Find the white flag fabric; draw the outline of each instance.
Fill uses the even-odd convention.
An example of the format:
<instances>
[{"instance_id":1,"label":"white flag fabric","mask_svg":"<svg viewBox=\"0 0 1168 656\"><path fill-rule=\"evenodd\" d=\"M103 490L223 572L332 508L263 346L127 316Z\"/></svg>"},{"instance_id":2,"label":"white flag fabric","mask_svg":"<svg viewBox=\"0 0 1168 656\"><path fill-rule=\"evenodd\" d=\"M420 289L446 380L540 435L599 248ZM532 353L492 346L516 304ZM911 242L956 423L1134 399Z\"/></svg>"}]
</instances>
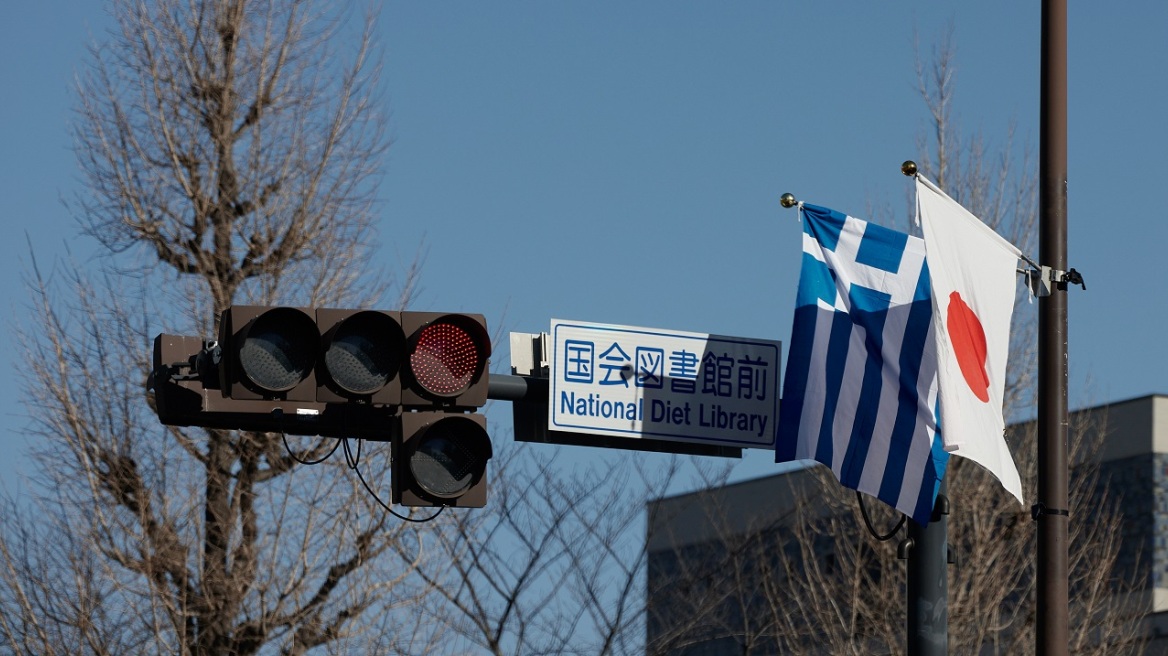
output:
<instances>
[{"instance_id":1,"label":"white flag fabric","mask_svg":"<svg viewBox=\"0 0 1168 656\"><path fill-rule=\"evenodd\" d=\"M1011 318L1015 297L1017 267L1021 252L928 180L918 174L916 187L918 215L922 226L932 288L934 334L937 340L938 374L942 441L947 452L972 460L993 473L1003 486L1022 503L1021 479L1004 438L1003 404Z\"/></svg>"}]
</instances>

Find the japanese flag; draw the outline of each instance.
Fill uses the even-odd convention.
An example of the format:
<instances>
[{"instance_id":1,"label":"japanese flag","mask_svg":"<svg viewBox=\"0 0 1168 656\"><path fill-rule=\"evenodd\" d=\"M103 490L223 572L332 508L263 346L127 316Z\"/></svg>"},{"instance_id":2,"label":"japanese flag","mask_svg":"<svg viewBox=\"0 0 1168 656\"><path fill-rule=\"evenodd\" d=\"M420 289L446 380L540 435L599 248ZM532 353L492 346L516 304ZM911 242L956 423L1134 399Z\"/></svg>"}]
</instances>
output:
<instances>
[{"instance_id":1,"label":"japanese flag","mask_svg":"<svg viewBox=\"0 0 1168 656\"><path fill-rule=\"evenodd\" d=\"M942 440L946 451L975 461L995 475L1006 490L1022 501L1021 481L1004 437L1003 403L1011 317L1015 296L1017 267L1020 251L921 175L916 185L919 220L922 226L932 291L934 333L937 337L939 398Z\"/></svg>"}]
</instances>

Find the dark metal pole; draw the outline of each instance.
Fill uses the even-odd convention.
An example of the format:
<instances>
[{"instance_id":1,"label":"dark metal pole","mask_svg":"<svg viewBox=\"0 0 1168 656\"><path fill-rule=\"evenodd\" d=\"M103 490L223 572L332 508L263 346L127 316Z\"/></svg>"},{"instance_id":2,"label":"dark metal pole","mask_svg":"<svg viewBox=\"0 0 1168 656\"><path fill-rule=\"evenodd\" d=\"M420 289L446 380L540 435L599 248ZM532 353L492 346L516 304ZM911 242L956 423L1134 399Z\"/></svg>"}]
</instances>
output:
<instances>
[{"instance_id":1,"label":"dark metal pole","mask_svg":"<svg viewBox=\"0 0 1168 656\"><path fill-rule=\"evenodd\" d=\"M947 532L947 519L949 512L949 504L943 488L936 499L930 523L923 527L910 520L908 529L909 547L907 558L907 650L908 656L944 656L948 655L947 574L948 555Z\"/></svg>"},{"instance_id":2,"label":"dark metal pole","mask_svg":"<svg viewBox=\"0 0 1168 656\"><path fill-rule=\"evenodd\" d=\"M1037 616L1036 649L1040 656L1066 655L1069 649L1068 628L1068 525L1068 355L1066 282L1052 285L1051 295L1039 299L1038 372L1038 491L1034 515L1037 522ZM1067 0L1042 0L1040 132L1040 262L1060 275L1067 266Z\"/></svg>"},{"instance_id":3,"label":"dark metal pole","mask_svg":"<svg viewBox=\"0 0 1168 656\"><path fill-rule=\"evenodd\" d=\"M494 400L525 401L540 402L546 404L547 400L547 385L545 381L541 386L538 380L528 377L514 375L490 374L488 381L488 398Z\"/></svg>"}]
</instances>

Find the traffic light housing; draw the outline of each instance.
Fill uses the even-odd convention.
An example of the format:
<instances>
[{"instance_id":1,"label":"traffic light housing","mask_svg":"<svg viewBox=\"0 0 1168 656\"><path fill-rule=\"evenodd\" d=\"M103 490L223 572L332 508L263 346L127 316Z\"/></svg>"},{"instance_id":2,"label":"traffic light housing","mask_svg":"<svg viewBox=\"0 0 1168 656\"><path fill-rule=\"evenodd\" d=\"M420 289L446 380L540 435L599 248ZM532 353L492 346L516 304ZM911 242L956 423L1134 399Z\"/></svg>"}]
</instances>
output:
<instances>
[{"instance_id":1,"label":"traffic light housing","mask_svg":"<svg viewBox=\"0 0 1168 656\"><path fill-rule=\"evenodd\" d=\"M401 431L394 445L393 502L408 506L484 507L486 499L486 464L492 453L484 417L475 412L487 401L490 340L483 315L421 312L402 312L402 329L407 338L402 373L402 400Z\"/></svg>"},{"instance_id":2,"label":"traffic light housing","mask_svg":"<svg viewBox=\"0 0 1168 656\"><path fill-rule=\"evenodd\" d=\"M486 430L485 417L479 414L421 411L403 413L401 417L402 432L395 442L392 476L392 499L394 503L415 507L485 507L487 493L486 466L492 455L491 444Z\"/></svg>"},{"instance_id":3,"label":"traffic light housing","mask_svg":"<svg viewBox=\"0 0 1168 656\"><path fill-rule=\"evenodd\" d=\"M221 315L218 345L222 350L220 373L223 396L236 400L261 400L316 401L316 385L314 373L320 340L315 318L309 309L290 307L232 306Z\"/></svg>"},{"instance_id":4,"label":"traffic light housing","mask_svg":"<svg viewBox=\"0 0 1168 656\"><path fill-rule=\"evenodd\" d=\"M490 338L483 315L422 312L402 312L402 328L407 338L406 357L402 395L402 406L409 408L474 409L486 404L488 383L487 367L491 349Z\"/></svg>"},{"instance_id":5,"label":"traffic light housing","mask_svg":"<svg viewBox=\"0 0 1168 656\"><path fill-rule=\"evenodd\" d=\"M401 313L368 310L317 309L316 324L319 330L321 362L318 366L316 401L328 403L362 402L378 405L400 405L401 387L399 374L404 353L405 339L401 324Z\"/></svg>"},{"instance_id":6,"label":"traffic light housing","mask_svg":"<svg viewBox=\"0 0 1168 656\"><path fill-rule=\"evenodd\" d=\"M155 338L153 384L158 415L163 424L390 441L393 455L392 499L408 506L483 507L486 495L486 462L493 453L484 418L476 412L487 400L491 346L484 316L477 314L234 305L222 314L218 342L164 334Z\"/></svg>"}]
</instances>

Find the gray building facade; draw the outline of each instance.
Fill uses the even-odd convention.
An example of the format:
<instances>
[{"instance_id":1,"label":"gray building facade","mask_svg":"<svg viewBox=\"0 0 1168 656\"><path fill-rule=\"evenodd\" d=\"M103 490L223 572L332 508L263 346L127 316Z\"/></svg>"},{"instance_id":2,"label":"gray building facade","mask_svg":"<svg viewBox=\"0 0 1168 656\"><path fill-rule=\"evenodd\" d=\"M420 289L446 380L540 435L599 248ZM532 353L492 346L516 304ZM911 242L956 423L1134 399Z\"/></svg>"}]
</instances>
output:
<instances>
[{"instance_id":1,"label":"gray building facade","mask_svg":"<svg viewBox=\"0 0 1168 656\"><path fill-rule=\"evenodd\" d=\"M648 586L647 653L675 656L720 656L733 654L834 653L831 645L818 638L814 627L787 625L776 614L775 599L784 598L782 605L803 603L782 586L794 570L824 572L849 565L822 532L803 540L791 539L798 524L828 522L839 515L839 490L828 490L815 468L796 470L707 490L655 500L649 504L647 526ZM1168 395L1151 395L1074 412L1071 423L1102 437L1090 455L1096 494L1116 500L1120 536L1111 577L1131 617L1140 617L1139 630L1148 640L1144 653L1168 654ZM874 585L890 573L886 565L861 569L859 578L873 577ZM855 531L858 539L876 542L860 524L840 528ZM1094 522L1090 511L1071 516L1071 521ZM800 633L799 637L775 639L775 632ZM877 557L888 561L891 547L885 546ZM1033 429L1024 423L1010 430ZM873 647L874 654L888 649Z\"/></svg>"}]
</instances>

